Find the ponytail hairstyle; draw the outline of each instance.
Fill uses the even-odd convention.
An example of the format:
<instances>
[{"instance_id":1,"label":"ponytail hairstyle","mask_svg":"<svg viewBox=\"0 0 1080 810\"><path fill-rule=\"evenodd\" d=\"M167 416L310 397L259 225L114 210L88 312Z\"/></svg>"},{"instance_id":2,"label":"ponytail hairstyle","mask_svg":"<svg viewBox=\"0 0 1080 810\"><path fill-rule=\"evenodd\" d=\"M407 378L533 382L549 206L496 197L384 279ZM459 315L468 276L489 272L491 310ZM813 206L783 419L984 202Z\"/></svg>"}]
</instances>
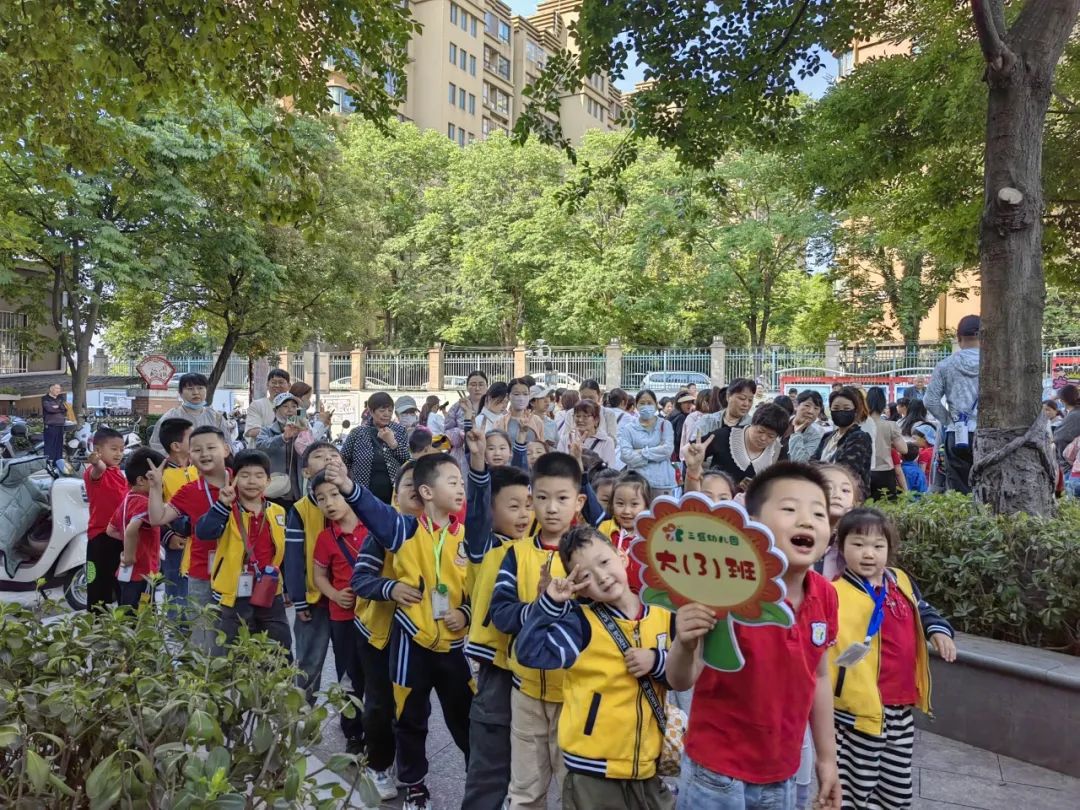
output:
<instances>
[{"instance_id":1,"label":"ponytail hairstyle","mask_svg":"<svg viewBox=\"0 0 1080 810\"><path fill-rule=\"evenodd\" d=\"M420 411L418 424L422 426L426 427L428 418L432 413L439 411L440 399L437 395L428 395L425 400L424 404Z\"/></svg>"}]
</instances>

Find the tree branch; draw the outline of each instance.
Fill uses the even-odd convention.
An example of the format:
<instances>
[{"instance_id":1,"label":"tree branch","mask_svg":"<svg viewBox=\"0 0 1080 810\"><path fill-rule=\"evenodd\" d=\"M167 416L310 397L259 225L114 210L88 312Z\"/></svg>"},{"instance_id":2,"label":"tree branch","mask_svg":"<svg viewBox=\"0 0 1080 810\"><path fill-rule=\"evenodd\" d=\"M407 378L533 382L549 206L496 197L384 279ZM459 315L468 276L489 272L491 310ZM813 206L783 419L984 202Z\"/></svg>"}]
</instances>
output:
<instances>
[{"instance_id":1,"label":"tree branch","mask_svg":"<svg viewBox=\"0 0 1080 810\"><path fill-rule=\"evenodd\" d=\"M1000 5L999 0L971 0L972 12L977 35L984 57L989 69L997 73L1007 73L1016 62L1016 57L1003 41L1005 31L999 27L999 19L1004 19L996 7Z\"/></svg>"}]
</instances>

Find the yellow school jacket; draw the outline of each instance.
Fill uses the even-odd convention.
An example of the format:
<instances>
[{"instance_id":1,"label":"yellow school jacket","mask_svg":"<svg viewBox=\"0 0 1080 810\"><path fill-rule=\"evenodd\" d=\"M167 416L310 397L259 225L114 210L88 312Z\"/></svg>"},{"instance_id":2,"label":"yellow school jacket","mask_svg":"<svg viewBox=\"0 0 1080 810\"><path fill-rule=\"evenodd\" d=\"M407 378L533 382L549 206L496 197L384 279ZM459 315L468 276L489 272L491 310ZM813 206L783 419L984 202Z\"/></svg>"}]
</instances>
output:
<instances>
[{"instance_id":1,"label":"yellow school jacket","mask_svg":"<svg viewBox=\"0 0 1080 810\"><path fill-rule=\"evenodd\" d=\"M356 600L354 624L370 645L379 650L385 649L389 641L396 603L391 601L364 598L358 596ZM363 555L369 548L378 550L382 556L379 576L388 580L394 580L394 553L365 542L361 550L361 564Z\"/></svg>"},{"instance_id":2,"label":"yellow school jacket","mask_svg":"<svg viewBox=\"0 0 1080 810\"><path fill-rule=\"evenodd\" d=\"M245 544L236 522L236 515L230 511L228 522L218 541L211 578L211 588L215 598L224 606L233 607L237 598L236 594L245 554ZM283 507L268 501L264 507L266 519L274 546L273 565L279 569L277 594L283 593L283 584L280 572L280 567L285 553L285 512ZM248 521L250 528L252 515L242 512L242 518ZM219 503L213 508L219 510L225 508Z\"/></svg>"},{"instance_id":3,"label":"yellow school jacket","mask_svg":"<svg viewBox=\"0 0 1080 810\"><path fill-rule=\"evenodd\" d=\"M394 555L393 564L394 578L419 589L423 596L418 604L406 607L398 606L395 613L395 620L416 644L437 652L447 652L464 646L466 631L471 618L471 610L465 587L466 568L468 561L465 549L463 526L457 524L432 531L430 520L422 518L418 523L415 533L403 543ZM449 631L444 620L434 620L432 593L439 583L445 586L450 609L462 609L466 616L466 628L456 632ZM435 551L440 537L444 537L438 564L435 558Z\"/></svg>"},{"instance_id":4,"label":"yellow school jacket","mask_svg":"<svg viewBox=\"0 0 1080 810\"><path fill-rule=\"evenodd\" d=\"M307 607L315 606L323 597L314 582L314 552L317 538L326 527L326 519L312 497L308 496L299 500L293 505L294 515L290 515L287 520L286 533L287 541L291 543L303 543L306 563L304 588ZM298 610L303 608L296 596L290 590L290 597L296 601ZM287 558L285 576L293 575ZM290 588L293 581L290 577Z\"/></svg>"},{"instance_id":5,"label":"yellow school jacket","mask_svg":"<svg viewBox=\"0 0 1080 810\"><path fill-rule=\"evenodd\" d=\"M465 652L471 658L489 662L502 669L509 669L507 654L510 638L496 627L491 614L491 606L495 584L510 541L505 541L502 545L496 546L487 551L481 564L477 565L470 562L469 569L474 571L470 593L472 616Z\"/></svg>"}]
</instances>

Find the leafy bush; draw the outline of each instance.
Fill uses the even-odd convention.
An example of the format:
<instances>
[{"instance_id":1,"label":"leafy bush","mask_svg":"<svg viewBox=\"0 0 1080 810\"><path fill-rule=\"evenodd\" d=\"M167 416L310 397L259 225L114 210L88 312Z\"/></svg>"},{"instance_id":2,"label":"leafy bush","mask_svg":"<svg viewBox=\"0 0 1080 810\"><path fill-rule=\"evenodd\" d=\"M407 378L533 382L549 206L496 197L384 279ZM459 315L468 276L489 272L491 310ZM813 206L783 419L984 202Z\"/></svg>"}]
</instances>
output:
<instances>
[{"instance_id":1,"label":"leafy bush","mask_svg":"<svg viewBox=\"0 0 1080 810\"><path fill-rule=\"evenodd\" d=\"M186 630L161 612L117 610L107 615L69 614L44 624L37 612L21 606L0 603L0 806L8 808L196 808L347 807L349 792L338 780L318 780L327 768L308 773L307 753L318 740L331 708L347 712L355 710L342 690L332 689L326 705L310 708L295 685L296 672L276 642L242 632L224 657L212 657L191 646ZM327 763L371 804L379 804L355 757L340 754Z\"/></svg>"},{"instance_id":2,"label":"leafy bush","mask_svg":"<svg viewBox=\"0 0 1080 810\"><path fill-rule=\"evenodd\" d=\"M1025 515L995 516L963 494L951 493L873 505L894 516L902 539L898 562L916 578L925 596L961 630L973 634L1080 655L1080 502L1070 498L1062 501L1058 516L1046 520Z\"/></svg>"}]
</instances>

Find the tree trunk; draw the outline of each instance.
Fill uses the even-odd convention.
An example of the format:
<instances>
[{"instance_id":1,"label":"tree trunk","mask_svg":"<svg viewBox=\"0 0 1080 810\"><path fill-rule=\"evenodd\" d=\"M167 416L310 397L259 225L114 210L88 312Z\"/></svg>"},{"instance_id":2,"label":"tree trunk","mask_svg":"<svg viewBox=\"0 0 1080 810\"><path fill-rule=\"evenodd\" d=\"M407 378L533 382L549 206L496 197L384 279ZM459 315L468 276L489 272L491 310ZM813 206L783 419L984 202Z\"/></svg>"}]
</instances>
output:
<instances>
[{"instance_id":1,"label":"tree trunk","mask_svg":"<svg viewBox=\"0 0 1080 810\"><path fill-rule=\"evenodd\" d=\"M212 404L215 390L226 370L229 361L239 339L235 333L227 332L222 346L209 376L208 381L206 401Z\"/></svg>"},{"instance_id":2,"label":"tree trunk","mask_svg":"<svg viewBox=\"0 0 1080 810\"><path fill-rule=\"evenodd\" d=\"M1080 0L1028 0L1009 32L1003 32L1001 5L973 0L975 21L987 63L986 79L989 89L984 178L984 208L980 225L980 261L982 277L982 333L978 429L972 478L974 496L998 513L1050 514L1054 508L1054 473L1040 406L1042 383L1041 335L1045 297L1042 251L1043 193L1041 179L1044 126L1055 68L1080 10Z\"/></svg>"}]
</instances>

